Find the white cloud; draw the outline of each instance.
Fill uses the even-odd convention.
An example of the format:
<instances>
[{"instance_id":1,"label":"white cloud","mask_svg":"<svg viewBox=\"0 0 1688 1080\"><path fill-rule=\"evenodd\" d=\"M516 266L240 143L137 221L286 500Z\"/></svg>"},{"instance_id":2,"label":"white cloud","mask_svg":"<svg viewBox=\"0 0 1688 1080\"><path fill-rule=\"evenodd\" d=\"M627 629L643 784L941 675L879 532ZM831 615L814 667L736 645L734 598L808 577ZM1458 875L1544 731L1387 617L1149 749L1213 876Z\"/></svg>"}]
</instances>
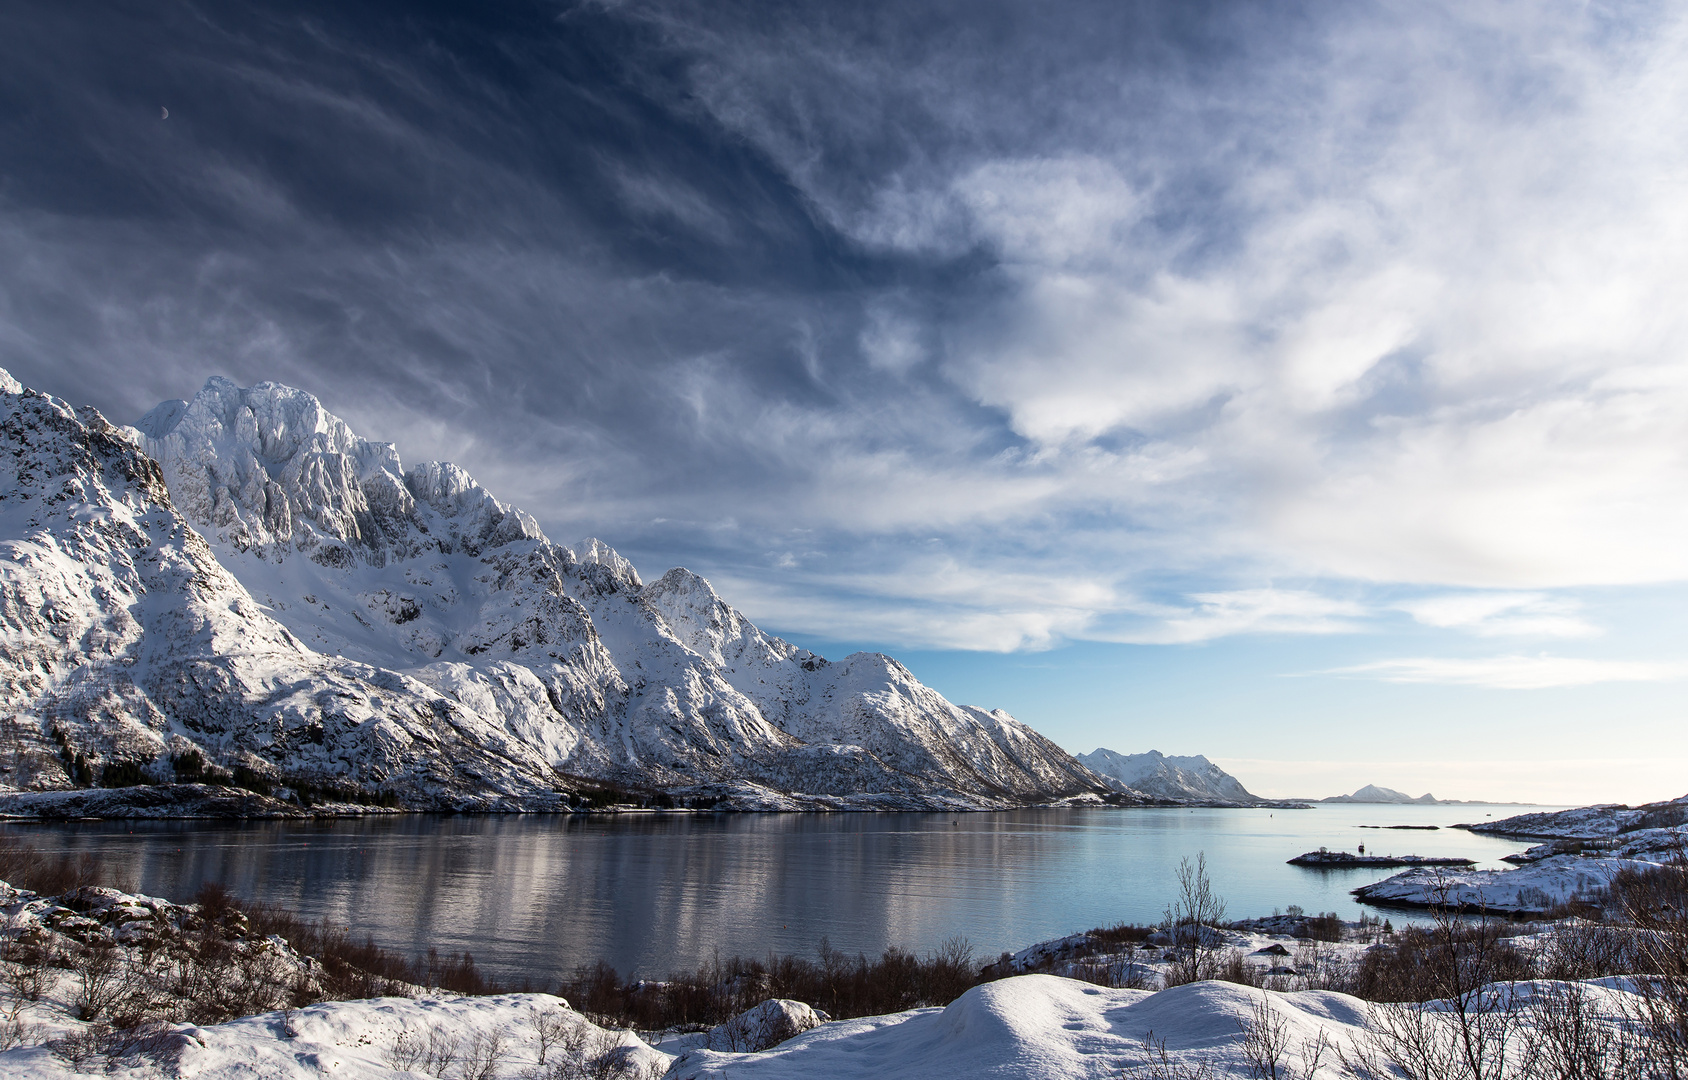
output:
<instances>
[{"instance_id":1,"label":"white cloud","mask_svg":"<svg viewBox=\"0 0 1688 1080\"><path fill-rule=\"evenodd\" d=\"M859 339L861 349L871 368L903 376L924 359L925 351L920 341L920 326L914 321L899 314L889 305L882 303L871 307Z\"/></svg>"},{"instance_id":2,"label":"white cloud","mask_svg":"<svg viewBox=\"0 0 1688 1080\"><path fill-rule=\"evenodd\" d=\"M1574 638L1596 636L1601 630L1576 616L1581 606L1577 601L1536 593L1489 593L1440 594L1402 602L1395 606L1410 614L1419 623L1436 628L1457 629L1481 636L1521 636Z\"/></svg>"},{"instance_id":3,"label":"white cloud","mask_svg":"<svg viewBox=\"0 0 1688 1080\"><path fill-rule=\"evenodd\" d=\"M1119 252L1145 203L1111 163L1096 157L1080 156L1062 159L1031 158L989 161L955 181L952 192L972 217L977 233L989 241L1008 264L1076 268L1091 264L1117 264Z\"/></svg>"},{"instance_id":4,"label":"white cloud","mask_svg":"<svg viewBox=\"0 0 1688 1080\"><path fill-rule=\"evenodd\" d=\"M850 573L848 592L817 576L772 580L765 576L715 575L711 583L737 607L751 613L759 624L784 631L818 634L834 640L892 642L902 647L1000 652L1047 649L1068 639L1086 636L1097 612L1115 609L1119 603L1106 585L1084 580L1052 580L1040 575L1015 574L1011 569L982 570L941 558L925 560L907 571Z\"/></svg>"},{"instance_id":5,"label":"white cloud","mask_svg":"<svg viewBox=\"0 0 1688 1080\"><path fill-rule=\"evenodd\" d=\"M1329 598L1307 591L1266 588L1195 594L1189 597L1195 606L1184 609L1165 607L1139 607L1141 612L1159 617L1159 625L1150 630L1120 635L1115 640L1145 643L1193 643L1232 635L1261 633L1322 634L1350 632L1358 628L1357 620L1366 615L1366 608L1355 602Z\"/></svg>"},{"instance_id":6,"label":"white cloud","mask_svg":"<svg viewBox=\"0 0 1688 1080\"><path fill-rule=\"evenodd\" d=\"M1393 659L1327 670L1321 674L1375 678L1382 681L1400 683L1424 683L1510 689L1542 689L1612 682L1655 682L1675 680L1688 674L1688 664L1543 656L1512 655L1487 658L1442 658L1424 657Z\"/></svg>"},{"instance_id":7,"label":"white cloud","mask_svg":"<svg viewBox=\"0 0 1688 1080\"><path fill-rule=\"evenodd\" d=\"M589 532L688 561L708 534L736 567L812 533L767 588L734 594L764 617L895 644L1036 649L1068 638L1186 642L1247 633L1331 634L1375 625L1360 601L1375 583L1484 590L1401 605L1425 627L1484 637L1576 638L1597 630L1557 589L1688 580L1688 314L1678 296L1687 277L1688 23L1677 9L1449 3L1343 6L1235 42L1235 64L1182 55L1163 67L1120 54L1085 18L1027 19L1008 63L973 34L925 38L909 53L829 19L696 20L680 8L626 6L683 59L640 87L640 117L675 109L662 138L620 128L565 178L522 161L553 161L552 127L511 128L511 154L490 159L452 132L493 130L455 83L417 113L443 121L414 127L406 111L275 77L264 93L350 122L397 175L430 162L416 215L363 232L318 207L312 174L287 175L273 154L224 159L169 149L169 166L208 184L250 224L299 219L234 251L224 229L60 219L53 200L0 215L0 344L132 396L125 420L151 405L165 369L194 373L167 393L190 393L209 370L298 382L412 458L451 455L563 535ZM707 111L720 160L652 152ZM606 233L562 226L602 216L613 204L635 217ZM1171 579L1194 595L1159 607L1133 597ZM362 169L339 198L356 208L386 172ZM549 114L518 97L505 121ZM654 518L695 523L694 534L656 530ZM295 112L276 112L288 141L300 129ZM950 561L932 573L931 537Z\"/></svg>"}]
</instances>

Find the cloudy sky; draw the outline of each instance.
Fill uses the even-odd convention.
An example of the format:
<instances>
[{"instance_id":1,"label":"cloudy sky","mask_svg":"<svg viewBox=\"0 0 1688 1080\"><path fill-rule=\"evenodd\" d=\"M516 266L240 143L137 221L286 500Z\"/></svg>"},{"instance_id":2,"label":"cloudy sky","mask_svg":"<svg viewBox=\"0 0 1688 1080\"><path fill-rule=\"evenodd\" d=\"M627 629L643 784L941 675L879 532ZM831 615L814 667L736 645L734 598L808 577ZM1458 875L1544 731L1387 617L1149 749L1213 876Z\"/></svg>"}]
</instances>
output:
<instances>
[{"instance_id":1,"label":"cloudy sky","mask_svg":"<svg viewBox=\"0 0 1688 1080\"><path fill-rule=\"evenodd\" d=\"M16 4L0 44L0 362L26 382L127 421L215 375L297 384L407 459L453 458L564 540L598 534L652 574L690 565L763 626L824 652L888 650L955 700L1007 708L1069 748L1209 754L1262 794L1321 796L1372 782L1450 797L1633 801L1688 792L1688 24L1679 5L1638 3L893 2L107 3Z\"/></svg>"}]
</instances>

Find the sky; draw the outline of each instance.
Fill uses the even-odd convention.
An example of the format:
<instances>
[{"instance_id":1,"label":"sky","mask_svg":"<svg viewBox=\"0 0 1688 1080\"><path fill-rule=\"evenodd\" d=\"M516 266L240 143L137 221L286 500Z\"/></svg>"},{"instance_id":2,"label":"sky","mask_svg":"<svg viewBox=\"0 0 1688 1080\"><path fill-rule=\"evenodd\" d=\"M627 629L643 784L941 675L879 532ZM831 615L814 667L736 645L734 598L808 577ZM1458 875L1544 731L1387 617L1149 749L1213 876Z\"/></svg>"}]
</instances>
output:
<instances>
[{"instance_id":1,"label":"sky","mask_svg":"<svg viewBox=\"0 0 1688 1080\"><path fill-rule=\"evenodd\" d=\"M297 385L406 460L453 459L564 542L601 536L651 577L685 564L763 627L826 654L888 651L954 701L1007 709L1069 749L1207 754L1266 796L1330 795L1372 782L1420 794L1566 804L1678 797L1688 785L1688 60L1688 13L1669 3L862 2L102 3L15 4L0 42L0 363L25 382L127 422L215 376Z\"/></svg>"}]
</instances>

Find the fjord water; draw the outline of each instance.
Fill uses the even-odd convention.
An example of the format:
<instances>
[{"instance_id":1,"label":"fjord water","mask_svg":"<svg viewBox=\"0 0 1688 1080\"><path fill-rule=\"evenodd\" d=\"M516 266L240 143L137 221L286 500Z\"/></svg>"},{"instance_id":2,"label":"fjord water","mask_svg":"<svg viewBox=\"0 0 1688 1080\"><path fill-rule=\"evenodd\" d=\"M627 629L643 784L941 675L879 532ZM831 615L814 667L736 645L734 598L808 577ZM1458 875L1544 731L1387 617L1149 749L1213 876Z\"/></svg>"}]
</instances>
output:
<instances>
[{"instance_id":1,"label":"fjord water","mask_svg":"<svg viewBox=\"0 0 1688 1080\"><path fill-rule=\"evenodd\" d=\"M1045 810L965 814L635 814L596 816L389 816L309 822L98 822L12 827L42 849L100 852L146 894L186 900L206 881L221 881L236 893L346 925L397 951L468 950L491 975L541 985L600 957L623 971L653 977L720 955L786 952L812 956L823 936L836 948L873 954L893 945L921 951L964 935L983 957L1115 921L1153 922L1173 898L1179 860L1205 852L1211 880L1236 919L1292 906L1358 917L1349 891L1395 870L1302 870L1284 860L1315 848L1474 858L1484 868L1524 845L1446 827L1538 809L1534 807L1320 805L1308 810L1162 808ZM1440 831L1368 829L1366 825L1439 825Z\"/></svg>"}]
</instances>

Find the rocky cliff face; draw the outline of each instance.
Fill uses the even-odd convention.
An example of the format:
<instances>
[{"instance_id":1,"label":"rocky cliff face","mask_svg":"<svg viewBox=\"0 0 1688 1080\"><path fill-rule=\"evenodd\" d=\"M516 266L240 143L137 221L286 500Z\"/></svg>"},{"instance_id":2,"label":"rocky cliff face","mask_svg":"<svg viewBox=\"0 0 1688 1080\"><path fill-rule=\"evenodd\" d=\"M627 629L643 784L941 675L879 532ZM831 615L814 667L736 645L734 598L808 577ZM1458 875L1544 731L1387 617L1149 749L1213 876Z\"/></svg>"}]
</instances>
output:
<instances>
[{"instance_id":1,"label":"rocky cliff face","mask_svg":"<svg viewBox=\"0 0 1688 1080\"><path fill-rule=\"evenodd\" d=\"M163 780L192 755L289 784L378 792L409 805L548 806L592 779L753 806L999 806L1058 799L1101 789L1099 777L1007 714L955 707L887 656L861 653L833 663L758 630L698 576L680 568L647 585L625 559L595 540L568 547L549 542L531 517L501 503L456 466L431 461L405 469L394 446L361 439L308 394L271 383L245 389L215 378L191 401L165 402L129 430L18 386L7 377L0 406L11 415L0 434L10 472L0 476L0 582L3 586L5 709L12 714L13 786L63 786L110 768Z\"/></svg>"}]
</instances>

